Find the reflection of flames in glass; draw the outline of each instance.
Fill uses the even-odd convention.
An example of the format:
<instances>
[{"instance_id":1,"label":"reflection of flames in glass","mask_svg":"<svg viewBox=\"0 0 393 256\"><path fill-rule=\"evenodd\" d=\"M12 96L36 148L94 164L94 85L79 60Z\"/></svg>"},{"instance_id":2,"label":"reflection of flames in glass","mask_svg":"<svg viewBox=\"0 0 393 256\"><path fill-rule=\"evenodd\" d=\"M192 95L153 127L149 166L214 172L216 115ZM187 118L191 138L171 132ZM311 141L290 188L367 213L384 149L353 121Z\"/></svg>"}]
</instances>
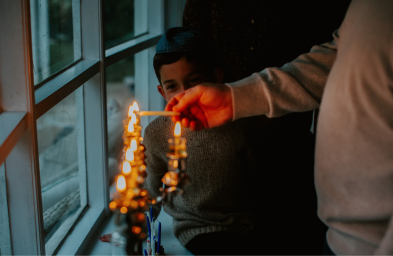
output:
<instances>
[{"instance_id":1,"label":"reflection of flames in glass","mask_svg":"<svg viewBox=\"0 0 393 256\"><path fill-rule=\"evenodd\" d=\"M131 117L131 121L129 121L133 124L136 124L137 121L135 113L132 113Z\"/></svg>"},{"instance_id":2,"label":"reflection of flames in glass","mask_svg":"<svg viewBox=\"0 0 393 256\"><path fill-rule=\"evenodd\" d=\"M181 133L181 126L179 121L177 122L176 123L174 132L174 136L176 137L180 137Z\"/></svg>"},{"instance_id":3,"label":"reflection of flames in glass","mask_svg":"<svg viewBox=\"0 0 393 256\"><path fill-rule=\"evenodd\" d=\"M126 157L125 157L127 161L133 161L134 159L134 154L132 150L130 149L132 148L128 148L126 151Z\"/></svg>"},{"instance_id":4,"label":"reflection of flames in glass","mask_svg":"<svg viewBox=\"0 0 393 256\"><path fill-rule=\"evenodd\" d=\"M174 186L173 186L169 188L168 191L170 193L176 190L177 188Z\"/></svg>"},{"instance_id":5,"label":"reflection of flames in glass","mask_svg":"<svg viewBox=\"0 0 393 256\"><path fill-rule=\"evenodd\" d=\"M124 161L123 163L122 172L125 174L127 174L131 172L131 166L129 162L128 161Z\"/></svg>"},{"instance_id":6,"label":"reflection of flames in glass","mask_svg":"<svg viewBox=\"0 0 393 256\"><path fill-rule=\"evenodd\" d=\"M132 139L131 142L131 146L130 147L132 151L136 151L137 149L137 144L135 139Z\"/></svg>"},{"instance_id":7,"label":"reflection of flames in glass","mask_svg":"<svg viewBox=\"0 0 393 256\"><path fill-rule=\"evenodd\" d=\"M112 210L116 209L117 205L117 203L113 201L111 203L110 201L109 208Z\"/></svg>"},{"instance_id":8,"label":"reflection of flames in glass","mask_svg":"<svg viewBox=\"0 0 393 256\"><path fill-rule=\"evenodd\" d=\"M126 189L126 181L124 176L123 175L119 175L117 181L116 186L118 191L122 192L123 191Z\"/></svg>"},{"instance_id":9,"label":"reflection of flames in glass","mask_svg":"<svg viewBox=\"0 0 393 256\"><path fill-rule=\"evenodd\" d=\"M130 120L128 124L128 132L134 132L134 126L131 120Z\"/></svg>"},{"instance_id":10,"label":"reflection of flames in glass","mask_svg":"<svg viewBox=\"0 0 393 256\"><path fill-rule=\"evenodd\" d=\"M167 185L170 186L176 186L178 183L178 174L176 172L170 171L166 173L162 179L162 182Z\"/></svg>"},{"instance_id":11,"label":"reflection of flames in glass","mask_svg":"<svg viewBox=\"0 0 393 256\"><path fill-rule=\"evenodd\" d=\"M136 234L139 234L141 232L141 228L137 226L135 226L132 228L132 232Z\"/></svg>"}]
</instances>

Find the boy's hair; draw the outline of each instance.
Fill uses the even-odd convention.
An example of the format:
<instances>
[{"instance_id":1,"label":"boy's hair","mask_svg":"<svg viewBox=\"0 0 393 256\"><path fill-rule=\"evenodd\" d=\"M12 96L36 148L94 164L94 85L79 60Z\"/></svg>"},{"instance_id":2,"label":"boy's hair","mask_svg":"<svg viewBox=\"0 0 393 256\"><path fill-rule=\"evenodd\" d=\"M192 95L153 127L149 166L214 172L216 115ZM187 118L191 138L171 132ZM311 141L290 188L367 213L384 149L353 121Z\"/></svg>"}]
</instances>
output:
<instances>
[{"instance_id":1,"label":"boy's hair","mask_svg":"<svg viewBox=\"0 0 393 256\"><path fill-rule=\"evenodd\" d=\"M216 52L214 49L214 45L209 35L191 28L185 27L174 27L167 30L158 42L156 49L156 54L153 60L153 64L157 78L161 84L160 70L163 65L171 64L185 57L188 62L192 62L198 65L205 67L209 72L213 72L216 68L222 66Z\"/></svg>"},{"instance_id":2,"label":"boy's hair","mask_svg":"<svg viewBox=\"0 0 393 256\"><path fill-rule=\"evenodd\" d=\"M221 67L221 64L218 57L216 52L213 50L207 50L209 51L203 50L205 51L180 52L182 53L177 52L171 53L157 53L154 57L153 62L153 66L160 85L161 81L160 70L162 66L174 63L184 57L187 61L187 62L191 63L191 62L204 67L207 68L208 72L212 72L213 73L216 68Z\"/></svg>"}]
</instances>

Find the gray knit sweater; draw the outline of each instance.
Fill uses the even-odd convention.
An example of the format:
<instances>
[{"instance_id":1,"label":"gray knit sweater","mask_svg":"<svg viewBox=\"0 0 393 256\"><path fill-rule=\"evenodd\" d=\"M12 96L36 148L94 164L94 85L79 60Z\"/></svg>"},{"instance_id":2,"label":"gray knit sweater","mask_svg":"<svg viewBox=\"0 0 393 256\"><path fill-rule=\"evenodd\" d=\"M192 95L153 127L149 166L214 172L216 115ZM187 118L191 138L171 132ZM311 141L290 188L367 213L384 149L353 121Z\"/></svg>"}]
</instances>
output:
<instances>
[{"instance_id":1,"label":"gray knit sweater","mask_svg":"<svg viewBox=\"0 0 393 256\"><path fill-rule=\"evenodd\" d=\"M164 206L164 210L173 217L173 224L174 234L183 246L198 234L219 231L234 231L243 232L251 230L255 217L251 211L247 211L247 200L244 200L250 192L247 187L243 185L246 181L246 175L242 172L247 166L248 158L243 155L250 153L251 149L247 144L242 131L241 122L236 122L230 125L216 129L198 132L192 132L187 129L182 129L182 136L187 138L187 151L189 156L186 161L187 172L191 179L183 195L179 195ZM168 139L173 137L174 125L168 117L158 117L146 128L144 143L147 149L146 153L148 170L147 187L150 194L154 196L159 196L159 189L162 185L161 178L167 171L167 165ZM247 188L239 192L234 187L245 187ZM216 147L222 143L223 147Z\"/></svg>"},{"instance_id":2,"label":"gray knit sweater","mask_svg":"<svg viewBox=\"0 0 393 256\"><path fill-rule=\"evenodd\" d=\"M292 168L288 170L284 163L282 154L289 155L288 151L302 151L293 147L298 146L304 148L304 136L312 136L309 132L309 126L299 121L299 116L283 118L273 120L263 116L241 119L219 128L193 132L186 129L182 129L182 136L187 138L187 147L186 170L192 181L186 186L184 194L175 196L171 201L164 205L163 209L173 218L173 230L175 236L184 247L191 239L200 234L205 233L223 231L241 233L253 230L257 221L257 215L265 221L277 217L277 213L286 211L289 204L285 200L296 202L296 198L291 199L287 196L280 198L279 192L281 184L286 188L283 170L292 173L287 177L289 182L295 184L294 179L302 180L296 186L306 187L300 183L306 180L299 175L291 177L297 165L294 161L290 161ZM146 155L148 177L145 183L149 192L153 196L159 196L159 189L162 185L161 178L168 171L167 166L168 139L173 137L174 124L168 117L159 117L146 127L144 142L147 150ZM309 169L307 182L310 186L306 194L313 197L312 163ZM303 144L287 140L285 134L294 137L293 133L303 140ZM271 216L261 215L261 203L268 207ZM316 208L308 211L311 215L316 215ZM305 159L294 154L294 158L299 159L299 163ZM299 211L299 218L306 215ZM311 205L312 198L306 204ZM303 221L308 222L311 216ZM312 149L308 155L312 157ZM305 131L304 135L299 130ZM278 227L276 222L274 229ZM291 192L296 194L295 190Z\"/></svg>"}]
</instances>

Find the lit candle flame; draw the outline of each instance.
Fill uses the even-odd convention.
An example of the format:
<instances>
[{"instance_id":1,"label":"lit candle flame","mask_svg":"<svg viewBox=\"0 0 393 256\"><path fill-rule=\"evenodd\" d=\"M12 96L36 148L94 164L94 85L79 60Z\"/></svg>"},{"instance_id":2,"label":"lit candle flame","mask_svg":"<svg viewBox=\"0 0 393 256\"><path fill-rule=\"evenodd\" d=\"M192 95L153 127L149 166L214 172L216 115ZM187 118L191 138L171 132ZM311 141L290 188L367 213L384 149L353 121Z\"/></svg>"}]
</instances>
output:
<instances>
[{"instance_id":1,"label":"lit candle flame","mask_svg":"<svg viewBox=\"0 0 393 256\"><path fill-rule=\"evenodd\" d=\"M134 110L135 111L139 111L139 107L136 101L134 101L132 106Z\"/></svg>"},{"instance_id":2,"label":"lit candle flame","mask_svg":"<svg viewBox=\"0 0 393 256\"><path fill-rule=\"evenodd\" d=\"M179 121L177 122L176 123L174 132L174 136L176 137L180 137L181 135L181 126Z\"/></svg>"},{"instance_id":3,"label":"lit candle flame","mask_svg":"<svg viewBox=\"0 0 393 256\"><path fill-rule=\"evenodd\" d=\"M132 151L136 151L137 149L137 144L135 139L132 139L131 142L131 146L130 147Z\"/></svg>"},{"instance_id":4,"label":"lit candle flame","mask_svg":"<svg viewBox=\"0 0 393 256\"><path fill-rule=\"evenodd\" d=\"M135 123L137 122L135 113L132 113L131 117L131 121L129 121L133 124L137 124Z\"/></svg>"},{"instance_id":5,"label":"lit candle flame","mask_svg":"<svg viewBox=\"0 0 393 256\"><path fill-rule=\"evenodd\" d=\"M129 162L128 161L124 161L123 163L122 172L125 174L127 174L131 172L131 166Z\"/></svg>"},{"instance_id":6,"label":"lit candle flame","mask_svg":"<svg viewBox=\"0 0 393 256\"><path fill-rule=\"evenodd\" d=\"M131 148L128 148L126 151L126 160L129 161L133 161L134 159L134 154Z\"/></svg>"},{"instance_id":7,"label":"lit candle flame","mask_svg":"<svg viewBox=\"0 0 393 256\"><path fill-rule=\"evenodd\" d=\"M134 126L131 120L130 120L128 124L128 132L131 132L129 133L134 132Z\"/></svg>"},{"instance_id":8,"label":"lit candle flame","mask_svg":"<svg viewBox=\"0 0 393 256\"><path fill-rule=\"evenodd\" d=\"M129 106L128 115L130 118L134 112L135 111L139 111L139 107L136 101L134 101L132 105Z\"/></svg>"},{"instance_id":9,"label":"lit candle flame","mask_svg":"<svg viewBox=\"0 0 393 256\"><path fill-rule=\"evenodd\" d=\"M116 186L118 191L121 192L125 190L126 188L126 181L124 176L123 175L119 175L117 181Z\"/></svg>"},{"instance_id":10,"label":"lit candle flame","mask_svg":"<svg viewBox=\"0 0 393 256\"><path fill-rule=\"evenodd\" d=\"M131 115L132 115L134 111L134 107L131 105L130 104L128 112L128 116L131 117Z\"/></svg>"}]
</instances>

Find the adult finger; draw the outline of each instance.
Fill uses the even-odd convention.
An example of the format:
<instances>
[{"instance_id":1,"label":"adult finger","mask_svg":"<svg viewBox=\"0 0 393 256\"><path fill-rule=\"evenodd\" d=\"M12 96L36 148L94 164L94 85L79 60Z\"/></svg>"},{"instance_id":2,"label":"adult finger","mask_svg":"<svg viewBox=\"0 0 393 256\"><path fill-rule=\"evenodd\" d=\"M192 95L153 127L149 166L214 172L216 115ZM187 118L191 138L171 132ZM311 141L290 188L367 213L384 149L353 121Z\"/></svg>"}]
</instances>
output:
<instances>
[{"instance_id":1,"label":"adult finger","mask_svg":"<svg viewBox=\"0 0 393 256\"><path fill-rule=\"evenodd\" d=\"M181 92L170 99L165 108L165 111L173 111L173 107L178 104L179 99L184 95L184 92Z\"/></svg>"},{"instance_id":2,"label":"adult finger","mask_svg":"<svg viewBox=\"0 0 393 256\"><path fill-rule=\"evenodd\" d=\"M190 123L190 120L187 118L183 118L181 122L183 127L184 127L188 128Z\"/></svg>"},{"instance_id":3,"label":"adult finger","mask_svg":"<svg viewBox=\"0 0 393 256\"><path fill-rule=\"evenodd\" d=\"M177 95L174 97L179 101L175 104L174 104L172 109L177 112L181 112L185 109L191 104L198 102L200 98L202 95L202 90L200 85L199 85L184 91L183 95ZM176 97L179 96L180 97Z\"/></svg>"},{"instance_id":4,"label":"adult finger","mask_svg":"<svg viewBox=\"0 0 393 256\"><path fill-rule=\"evenodd\" d=\"M193 104L190 108L191 116L195 117L191 119L196 120L194 119L198 120L203 127L204 128L209 128L208 123L208 121L205 115L205 114L204 110L197 105L195 104Z\"/></svg>"},{"instance_id":5,"label":"adult finger","mask_svg":"<svg viewBox=\"0 0 393 256\"><path fill-rule=\"evenodd\" d=\"M176 116L172 116L171 118L172 122L176 123L177 121L181 121L182 117L181 119L181 116L177 115Z\"/></svg>"},{"instance_id":6,"label":"adult finger","mask_svg":"<svg viewBox=\"0 0 393 256\"><path fill-rule=\"evenodd\" d=\"M193 120L195 121L191 121L190 124L190 130L195 131L199 131L203 129L204 129L204 128L203 124L199 121L197 120Z\"/></svg>"}]
</instances>

